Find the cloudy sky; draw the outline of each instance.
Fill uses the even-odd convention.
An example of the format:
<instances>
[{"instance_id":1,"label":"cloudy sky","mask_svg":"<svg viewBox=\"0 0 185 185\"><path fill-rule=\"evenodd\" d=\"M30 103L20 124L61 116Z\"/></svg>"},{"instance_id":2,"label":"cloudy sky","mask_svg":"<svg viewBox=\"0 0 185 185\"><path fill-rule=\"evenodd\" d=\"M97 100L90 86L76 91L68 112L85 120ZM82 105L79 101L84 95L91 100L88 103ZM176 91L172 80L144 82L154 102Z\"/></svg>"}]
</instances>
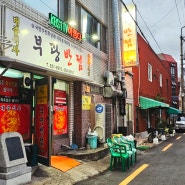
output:
<instances>
[{"instance_id":1,"label":"cloudy sky","mask_svg":"<svg viewBox=\"0 0 185 185\"><path fill-rule=\"evenodd\" d=\"M171 55L178 63L178 67L180 67L180 41L181 29L185 24L185 0L123 0L126 5L132 4L134 2L137 7L137 18L138 24L143 33L153 49L157 53L163 53ZM40 12L47 16L49 12L57 14L57 0L23 0L24 2L33 7ZM185 27L182 31L182 36L185 36ZM185 49L185 43L184 46Z\"/></svg>"},{"instance_id":2,"label":"cloudy sky","mask_svg":"<svg viewBox=\"0 0 185 185\"><path fill-rule=\"evenodd\" d=\"M178 63L178 67L180 67L180 43L181 27L185 26L185 0L149 0L124 0L125 4L130 4L134 2L136 4L137 8L137 18L139 26L150 44L153 49L157 54L159 53L163 53L171 55ZM185 28L183 29L181 34L185 36Z\"/></svg>"}]
</instances>

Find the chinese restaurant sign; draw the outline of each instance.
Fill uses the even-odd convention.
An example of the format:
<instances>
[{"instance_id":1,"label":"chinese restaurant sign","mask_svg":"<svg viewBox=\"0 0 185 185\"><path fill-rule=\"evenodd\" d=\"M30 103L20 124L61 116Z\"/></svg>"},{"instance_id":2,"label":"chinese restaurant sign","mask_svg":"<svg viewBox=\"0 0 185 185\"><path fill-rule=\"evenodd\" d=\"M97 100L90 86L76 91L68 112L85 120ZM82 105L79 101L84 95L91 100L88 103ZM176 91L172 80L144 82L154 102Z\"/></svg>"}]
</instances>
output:
<instances>
[{"instance_id":1,"label":"chinese restaurant sign","mask_svg":"<svg viewBox=\"0 0 185 185\"><path fill-rule=\"evenodd\" d=\"M55 105L54 108L54 135L66 134L67 132L67 106L57 105L59 106Z\"/></svg>"},{"instance_id":2,"label":"chinese restaurant sign","mask_svg":"<svg viewBox=\"0 0 185 185\"><path fill-rule=\"evenodd\" d=\"M60 19L51 13L49 13L49 22L51 26L60 31L64 33L77 40L81 41L82 39L82 35L79 31L74 28L70 26L65 22Z\"/></svg>"},{"instance_id":3,"label":"chinese restaurant sign","mask_svg":"<svg viewBox=\"0 0 185 185\"><path fill-rule=\"evenodd\" d=\"M93 55L87 50L71 42L67 39L62 36L62 32L60 35L52 30L40 25L37 23L7 8L6 11L6 23L5 27L7 39L11 40L13 47L8 48L5 52L6 56L16 59L21 63L28 64L34 66L40 67L44 70L66 75L86 80L93 80L93 68L92 59ZM60 21L55 17L51 13L51 22L53 27L61 29L69 35L75 38L80 38L79 33L67 25Z\"/></svg>"},{"instance_id":4,"label":"chinese restaurant sign","mask_svg":"<svg viewBox=\"0 0 185 185\"><path fill-rule=\"evenodd\" d=\"M134 20L136 18L136 14L135 5L130 5L128 6L129 12L124 8L123 9L122 17L123 23L122 21L123 33L123 45L122 43L123 48L122 52L123 66L126 67L136 66L138 64L137 53L137 34L136 25L132 18L133 16ZM132 17L130 16L131 13ZM129 13L130 11L130 14Z\"/></svg>"}]
</instances>

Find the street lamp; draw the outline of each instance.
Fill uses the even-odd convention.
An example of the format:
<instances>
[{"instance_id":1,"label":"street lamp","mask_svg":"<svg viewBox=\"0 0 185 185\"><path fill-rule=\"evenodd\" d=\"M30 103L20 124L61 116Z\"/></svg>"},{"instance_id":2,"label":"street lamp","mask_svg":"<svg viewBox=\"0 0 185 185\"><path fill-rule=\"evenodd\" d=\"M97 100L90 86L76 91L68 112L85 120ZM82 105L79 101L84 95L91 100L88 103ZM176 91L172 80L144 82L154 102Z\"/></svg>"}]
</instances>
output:
<instances>
[{"instance_id":1,"label":"street lamp","mask_svg":"<svg viewBox=\"0 0 185 185\"><path fill-rule=\"evenodd\" d=\"M184 60L183 53L183 41L185 41L184 37L182 35L182 31L184 27L185 29L185 26L184 26L182 27L181 28L180 43L180 52L181 66L181 99L182 107L181 105L183 115L184 113L184 75L183 60Z\"/></svg>"}]
</instances>

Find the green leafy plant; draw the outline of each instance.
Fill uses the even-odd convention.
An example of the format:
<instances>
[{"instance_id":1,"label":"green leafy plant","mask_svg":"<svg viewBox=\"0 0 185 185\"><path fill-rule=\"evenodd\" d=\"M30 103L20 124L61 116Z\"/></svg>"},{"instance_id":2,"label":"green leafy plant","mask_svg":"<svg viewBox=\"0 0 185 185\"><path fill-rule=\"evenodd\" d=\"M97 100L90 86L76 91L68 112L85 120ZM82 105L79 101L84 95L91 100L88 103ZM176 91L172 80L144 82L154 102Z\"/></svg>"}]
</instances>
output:
<instances>
[{"instance_id":1,"label":"green leafy plant","mask_svg":"<svg viewBox=\"0 0 185 185\"><path fill-rule=\"evenodd\" d=\"M174 127L171 125L170 125L168 130L169 134L173 134Z\"/></svg>"}]
</instances>

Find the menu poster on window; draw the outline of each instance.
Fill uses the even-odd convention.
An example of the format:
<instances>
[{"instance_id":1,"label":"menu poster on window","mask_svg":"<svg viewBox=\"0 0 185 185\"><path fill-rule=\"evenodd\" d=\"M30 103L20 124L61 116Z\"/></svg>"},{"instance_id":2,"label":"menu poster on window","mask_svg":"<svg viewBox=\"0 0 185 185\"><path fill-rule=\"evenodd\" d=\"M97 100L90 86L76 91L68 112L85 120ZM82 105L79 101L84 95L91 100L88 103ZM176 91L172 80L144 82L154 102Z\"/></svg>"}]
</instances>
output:
<instances>
[{"instance_id":1,"label":"menu poster on window","mask_svg":"<svg viewBox=\"0 0 185 185\"><path fill-rule=\"evenodd\" d=\"M67 132L67 106L58 105L57 107L55 104L54 109L54 130L53 128L54 132L54 135L66 134Z\"/></svg>"},{"instance_id":2,"label":"menu poster on window","mask_svg":"<svg viewBox=\"0 0 185 185\"><path fill-rule=\"evenodd\" d=\"M36 107L36 122L35 127L36 143L39 149L39 150L38 154L47 158L48 156L48 151L49 129L48 111L48 105L46 104L37 104Z\"/></svg>"},{"instance_id":3,"label":"menu poster on window","mask_svg":"<svg viewBox=\"0 0 185 185\"><path fill-rule=\"evenodd\" d=\"M31 136L30 135L30 114L31 110L30 105L24 104L20 104L4 103L0 103L0 134L4 133L5 132L19 132L22 136L24 140L29 139L30 139Z\"/></svg>"},{"instance_id":4,"label":"menu poster on window","mask_svg":"<svg viewBox=\"0 0 185 185\"><path fill-rule=\"evenodd\" d=\"M2 76L0 79L0 95L7 96L17 97L18 95L18 79L16 78L11 78Z\"/></svg>"},{"instance_id":5,"label":"menu poster on window","mask_svg":"<svg viewBox=\"0 0 185 185\"><path fill-rule=\"evenodd\" d=\"M66 91L55 89L54 92L54 103L55 105L62 104L66 104Z\"/></svg>"}]
</instances>

